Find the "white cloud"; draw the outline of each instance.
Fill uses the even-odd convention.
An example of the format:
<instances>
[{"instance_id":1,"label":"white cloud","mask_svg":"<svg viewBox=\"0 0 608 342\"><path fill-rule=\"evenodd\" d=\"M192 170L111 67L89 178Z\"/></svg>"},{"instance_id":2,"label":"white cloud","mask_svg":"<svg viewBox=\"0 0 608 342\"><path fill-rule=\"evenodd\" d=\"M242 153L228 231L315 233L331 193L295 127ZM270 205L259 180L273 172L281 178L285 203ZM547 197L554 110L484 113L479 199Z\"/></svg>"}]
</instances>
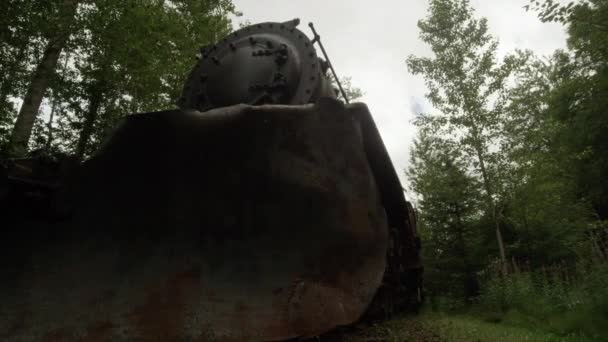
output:
<instances>
[{"instance_id":1,"label":"white cloud","mask_svg":"<svg viewBox=\"0 0 608 342\"><path fill-rule=\"evenodd\" d=\"M408 166L409 149L417 131L411 123L416 111L428 111L432 109L424 98L426 90L423 80L408 73L405 62L408 55L427 55L431 52L418 38L417 21L427 16L427 0L378 0L374 1L332 0L313 0L299 1L277 0L233 0L238 9L244 13L243 18L254 23L268 21L280 22L298 18L303 21L299 28L310 36L307 23L312 21L320 35L339 76L351 76L353 85L360 87L366 93L362 101L367 103L375 119L391 157L403 184L408 185L402 170ZM556 24L542 24L534 14L526 12L522 7L527 4L528 0L471 0L472 5L477 11L477 15L487 17L491 33L499 38L501 43L499 53L502 55L517 48L530 49L541 55L551 54L554 50L565 46L565 35L562 27Z\"/></svg>"}]
</instances>

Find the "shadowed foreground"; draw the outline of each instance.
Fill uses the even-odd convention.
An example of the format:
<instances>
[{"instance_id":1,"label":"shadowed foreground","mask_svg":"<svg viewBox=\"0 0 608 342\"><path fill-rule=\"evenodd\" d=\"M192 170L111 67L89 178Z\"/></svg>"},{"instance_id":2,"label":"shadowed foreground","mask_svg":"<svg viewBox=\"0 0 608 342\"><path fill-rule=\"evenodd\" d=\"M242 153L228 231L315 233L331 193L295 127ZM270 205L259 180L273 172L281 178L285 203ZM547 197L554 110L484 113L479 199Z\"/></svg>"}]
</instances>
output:
<instances>
[{"instance_id":1,"label":"shadowed foreground","mask_svg":"<svg viewBox=\"0 0 608 342\"><path fill-rule=\"evenodd\" d=\"M359 325L348 331L320 340L327 342L472 342L518 342L522 341L541 342L580 342L605 341L602 337L593 338L580 335L574 335L558 334L547 331L545 326L525 327L503 323L489 322L478 317L466 315L454 315L426 313L421 315L404 317L373 325Z\"/></svg>"}]
</instances>

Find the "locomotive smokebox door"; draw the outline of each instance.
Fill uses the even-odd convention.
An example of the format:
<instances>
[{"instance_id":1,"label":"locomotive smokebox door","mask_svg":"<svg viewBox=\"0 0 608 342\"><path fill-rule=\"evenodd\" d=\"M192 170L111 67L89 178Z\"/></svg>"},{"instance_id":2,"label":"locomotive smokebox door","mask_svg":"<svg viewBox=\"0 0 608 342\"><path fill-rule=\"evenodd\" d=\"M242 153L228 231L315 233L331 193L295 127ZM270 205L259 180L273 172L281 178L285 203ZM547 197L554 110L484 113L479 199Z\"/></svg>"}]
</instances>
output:
<instances>
[{"instance_id":1,"label":"locomotive smokebox door","mask_svg":"<svg viewBox=\"0 0 608 342\"><path fill-rule=\"evenodd\" d=\"M309 103L320 97L336 97L323 71L323 61L319 59L313 44L305 34L295 27L300 23L298 19L284 23L264 23L248 26L234 32L215 44L201 48L199 61L192 71L185 85L179 104L182 109L196 109L201 111L238 104L260 105L265 104L289 104L293 105Z\"/></svg>"}]
</instances>

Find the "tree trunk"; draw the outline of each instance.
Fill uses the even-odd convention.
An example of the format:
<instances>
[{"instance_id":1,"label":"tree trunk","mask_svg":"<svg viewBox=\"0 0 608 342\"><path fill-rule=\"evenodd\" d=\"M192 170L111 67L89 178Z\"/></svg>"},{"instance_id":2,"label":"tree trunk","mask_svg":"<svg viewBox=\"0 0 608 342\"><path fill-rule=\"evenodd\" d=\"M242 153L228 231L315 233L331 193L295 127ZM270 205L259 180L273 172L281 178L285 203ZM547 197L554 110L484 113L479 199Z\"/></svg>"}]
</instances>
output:
<instances>
[{"instance_id":1,"label":"tree trunk","mask_svg":"<svg viewBox=\"0 0 608 342\"><path fill-rule=\"evenodd\" d=\"M496 202L493 196L494 195L489 177L485 165L485 160L481 148L481 143L479 138L479 133L476 125L472 125L475 144L474 148L480 165L480 169L484 185L487 195L492 207L492 215L495 227L495 232L497 239L501 261L501 268L503 275L507 273L507 262L506 255L499 219Z\"/></svg>"},{"instance_id":2,"label":"tree trunk","mask_svg":"<svg viewBox=\"0 0 608 342\"><path fill-rule=\"evenodd\" d=\"M57 95L53 92L53 97L51 111L49 119L47 125L47 130L48 134L46 144L46 150L49 151L51 147L53 138L53 128L52 126L57 106ZM69 52L65 57L65 61L63 67L61 78L61 84L65 80L66 70L67 72L67 67L69 59Z\"/></svg>"},{"instance_id":3,"label":"tree trunk","mask_svg":"<svg viewBox=\"0 0 608 342\"><path fill-rule=\"evenodd\" d=\"M50 150L52 143L53 137L53 133L52 126L56 109L57 103L56 94L54 94L53 97L50 115L49 119L47 123L47 135L48 133L47 140L45 146L46 151L50 151Z\"/></svg>"},{"instance_id":4,"label":"tree trunk","mask_svg":"<svg viewBox=\"0 0 608 342\"><path fill-rule=\"evenodd\" d=\"M56 36L49 40L46 47L41 60L36 69L30 82L9 141L9 154L13 156L22 156L27 152L27 148L35 120L38 114L41 103L49 83L49 81L56 67L60 54L66 43L69 35L69 28L74 19L78 1L76 0L64 0L62 6L62 20Z\"/></svg>"},{"instance_id":5,"label":"tree trunk","mask_svg":"<svg viewBox=\"0 0 608 342\"><path fill-rule=\"evenodd\" d=\"M2 84L0 87L0 113L9 112L13 110L11 108L10 111L7 107L8 103L8 98L10 90L10 80L15 78L14 77L14 68L10 68L12 69L7 72L9 72L9 76L7 78Z\"/></svg>"},{"instance_id":6,"label":"tree trunk","mask_svg":"<svg viewBox=\"0 0 608 342\"><path fill-rule=\"evenodd\" d=\"M76 149L76 157L81 161L85 155L86 151L91 135L92 135L95 122L97 120L99 108L101 104L103 95L103 89L98 85L93 87L90 94L89 105L85 118L84 124L79 137Z\"/></svg>"},{"instance_id":7,"label":"tree trunk","mask_svg":"<svg viewBox=\"0 0 608 342\"><path fill-rule=\"evenodd\" d=\"M501 262L501 269L504 275L507 273L507 265L506 254L503 241L502 234L500 227L496 201L493 197L493 193L491 187L490 182L485 166L484 159L480 150L476 149L485 188L491 204L492 206L492 215L495 227L495 232L497 239L500 254Z\"/></svg>"}]
</instances>

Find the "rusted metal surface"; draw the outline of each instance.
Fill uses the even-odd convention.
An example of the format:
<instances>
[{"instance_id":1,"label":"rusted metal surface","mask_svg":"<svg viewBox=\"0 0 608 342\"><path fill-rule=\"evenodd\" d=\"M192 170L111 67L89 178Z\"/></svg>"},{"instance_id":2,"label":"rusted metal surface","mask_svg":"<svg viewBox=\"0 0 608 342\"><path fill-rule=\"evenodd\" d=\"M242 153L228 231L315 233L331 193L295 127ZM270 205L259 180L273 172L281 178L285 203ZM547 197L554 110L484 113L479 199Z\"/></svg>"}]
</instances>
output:
<instances>
[{"instance_id":1,"label":"rusted metal surface","mask_svg":"<svg viewBox=\"0 0 608 342\"><path fill-rule=\"evenodd\" d=\"M382 283L365 315L364 320L371 320L386 319L400 312L416 312L422 303L422 277L423 267L420 255L420 239L417 231L415 211L411 204L406 201L397 173L393 165L370 112L365 104L357 103L348 107L360 126L364 143L363 146L379 192L382 204L386 211L389 231L389 244L386 259L387 263Z\"/></svg>"},{"instance_id":2,"label":"rusted metal surface","mask_svg":"<svg viewBox=\"0 0 608 342\"><path fill-rule=\"evenodd\" d=\"M358 320L368 308L385 274L389 238L386 214L364 146L365 136L356 113L362 108L346 107L330 99L309 106L234 106L203 113L170 111L129 116L95 157L86 163L54 200L68 214L64 221L45 223L14 219L7 237L12 247L1 251L5 269L0 294L0 339L22 341L105 340L268 341L321 334L337 326L350 324Z\"/></svg>"}]
</instances>

